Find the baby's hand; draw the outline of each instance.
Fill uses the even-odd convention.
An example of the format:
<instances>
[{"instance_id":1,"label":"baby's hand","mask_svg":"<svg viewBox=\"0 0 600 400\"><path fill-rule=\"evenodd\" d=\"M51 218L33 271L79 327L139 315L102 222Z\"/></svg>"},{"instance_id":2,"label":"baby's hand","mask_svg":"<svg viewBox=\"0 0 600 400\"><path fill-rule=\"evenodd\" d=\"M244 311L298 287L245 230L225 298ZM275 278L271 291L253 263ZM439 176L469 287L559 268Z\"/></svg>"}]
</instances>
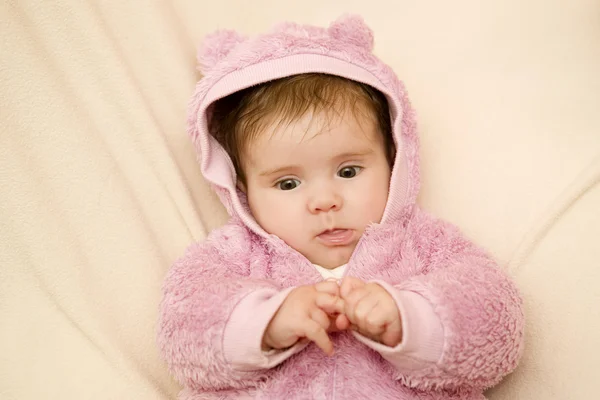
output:
<instances>
[{"instance_id":1,"label":"baby's hand","mask_svg":"<svg viewBox=\"0 0 600 400\"><path fill-rule=\"evenodd\" d=\"M356 330L362 335L391 347L398 345L402 339L402 329L400 313L394 300L384 288L375 283L365 283L358 278L346 277L342 282L340 289L340 294L343 301L344 314L351 324L351 328ZM345 325L338 319L338 328Z\"/></svg>"},{"instance_id":2,"label":"baby's hand","mask_svg":"<svg viewBox=\"0 0 600 400\"><path fill-rule=\"evenodd\" d=\"M339 287L336 282L326 281L314 285L297 287L290 292L270 322L263 337L263 350L289 348L302 338L306 338L312 341L328 355L333 355L333 345L327 333L329 331L335 330L335 324L329 316L317 303L331 306L340 303L339 292Z\"/></svg>"}]
</instances>

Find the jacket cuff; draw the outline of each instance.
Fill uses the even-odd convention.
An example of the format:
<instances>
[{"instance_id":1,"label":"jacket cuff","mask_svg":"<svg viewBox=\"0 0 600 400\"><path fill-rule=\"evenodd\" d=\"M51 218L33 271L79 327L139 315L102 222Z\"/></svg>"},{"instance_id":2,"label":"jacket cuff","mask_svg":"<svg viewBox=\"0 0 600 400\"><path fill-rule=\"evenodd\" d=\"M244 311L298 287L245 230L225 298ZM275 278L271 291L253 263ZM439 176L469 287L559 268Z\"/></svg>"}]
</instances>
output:
<instances>
[{"instance_id":1,"label":"jacket cuff","mask_svg":"<svg viewBox=\"0 0 600 400\"><path fill-rule=\"evenodd\" d=\"M308 343L301 341L286 350L271 350L266 352L262 350L262 339L269 323L287 296L294 288L292 287L279 292L274 289L261 289L253 292L243 298L234 309L226 325L223 338L223 346L224 356L234 369L242 371L248 371L271 368L281 363L294 354L302 350Z\"/></svg>"},{"instance_id":2,"label":"jacket cuff","mask_svg":"<svg viewBox=\"0 0 600 400\"><path fill-rule=\"evenodd\" d=\"M388 291L396 303L400 313L402 328L402 340L396 347L390 347L367 338L353 331L353 335L361 342L378 352L398 369L420 369L425 367L429 364L438 362L442 354L444 343L443 327L440 320L429 301L419 294L408 290L400 290L383 281L370 281L378 284Z\"/></svg>"}]
</instances>

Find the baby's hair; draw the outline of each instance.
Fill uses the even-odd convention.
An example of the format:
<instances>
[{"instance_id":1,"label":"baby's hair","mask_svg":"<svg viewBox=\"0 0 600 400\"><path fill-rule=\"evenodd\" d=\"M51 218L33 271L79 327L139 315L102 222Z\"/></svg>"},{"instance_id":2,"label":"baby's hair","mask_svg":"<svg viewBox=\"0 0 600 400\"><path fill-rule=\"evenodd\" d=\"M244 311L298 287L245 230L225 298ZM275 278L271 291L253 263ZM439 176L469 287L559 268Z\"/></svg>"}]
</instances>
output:
<instances>
[{"instance_id":1,"label":"baby's hair","mask_svg":"<svg viewBox=\"0 0 600 400\"><path fill-rule=\"evenodd\" d=\"M319 73L308 73L291 76L260 84L234 93L215 102L209 111L210 119L210 132L231 157L239 180L245 185L247 180L242 167L242 158L249 145L264 128L277 119L280 123L292 123L312 111L313 115L324 112L331 118L333 113L341 117L345 112L351 111L359 122L359 115L370 119L375 123L383 136L388 162L392 166L396 149L392 134L389 106L385 97L382 93L368 85L334 75Z\"/></svg>"}]
</instances>

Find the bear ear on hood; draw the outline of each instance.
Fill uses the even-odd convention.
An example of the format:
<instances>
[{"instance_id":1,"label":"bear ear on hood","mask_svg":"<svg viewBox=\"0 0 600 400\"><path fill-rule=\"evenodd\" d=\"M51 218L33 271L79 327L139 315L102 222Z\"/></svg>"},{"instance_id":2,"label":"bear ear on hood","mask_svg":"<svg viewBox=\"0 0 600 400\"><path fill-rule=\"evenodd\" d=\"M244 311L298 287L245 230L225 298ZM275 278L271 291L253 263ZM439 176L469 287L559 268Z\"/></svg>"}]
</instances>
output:
<instances>
[{"instance_id":1,"label":"bear ear on hood","mask_svg":"<svg viewBox=\"0 0 600 400\"><path fill-rule=\"evenodd\" d=\"M199 71L204 74L209 71L218 63L222 60L239 44L247 40L246 37L232 30L219 30L205 37L202 44L199 49L197 54L198 66Z\"/></svg>"},{"instance_id":2,"label":"bear ear on hood","mask_svg":"<svg viewBox=\"0 0 600 400\"><path fill-rule=\"evenodd\" d=\"M328 29L329 35L334 39L363 48L370 52L373 50L374 44L374 36L372 30L369 28L361 17L357 15L344 15L331 24Z\"/></svg>"}]
</instances>

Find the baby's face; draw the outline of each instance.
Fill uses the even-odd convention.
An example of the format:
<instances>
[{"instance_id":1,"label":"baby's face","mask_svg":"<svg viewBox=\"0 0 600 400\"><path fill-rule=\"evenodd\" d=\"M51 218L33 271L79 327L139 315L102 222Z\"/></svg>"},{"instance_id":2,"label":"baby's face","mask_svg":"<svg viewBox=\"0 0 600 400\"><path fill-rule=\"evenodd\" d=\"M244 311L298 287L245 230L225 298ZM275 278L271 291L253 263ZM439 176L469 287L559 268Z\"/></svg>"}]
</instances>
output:
<instances>
[{"instance_id":1,"label":"baby's face","mask_svg":"<svg viewBox=\"0 0 600 400\"><path fill-rule=\"evenodd\" d=\"M352 112L348 112L340 118L336 117L331 119L324 115L307 115L294 123L269 126L248 147L244 160L247 182L246 190L250 208L255 219L267 232L276 235L315 264L331 269L347 263L359 239L368 225L381 220L387 200L391 172L384 147L384 140L376 124L367 119L357 121Z\"/></svg>"}]
</instances>

